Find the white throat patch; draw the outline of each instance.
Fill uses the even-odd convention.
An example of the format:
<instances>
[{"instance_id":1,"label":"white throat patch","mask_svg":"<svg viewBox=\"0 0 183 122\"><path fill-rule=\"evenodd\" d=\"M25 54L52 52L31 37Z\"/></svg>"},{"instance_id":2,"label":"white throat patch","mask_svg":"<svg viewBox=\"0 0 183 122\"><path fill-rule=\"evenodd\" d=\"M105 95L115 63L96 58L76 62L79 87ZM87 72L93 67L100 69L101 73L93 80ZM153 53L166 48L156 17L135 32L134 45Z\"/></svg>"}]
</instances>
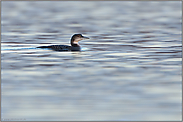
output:
<instances>
[{"instance_id":1,"label":"white throat patch","mask_svg":"<svg viewBox=\"0 0 183 122\"><path fill-rule=\"evenodd\" d=\"M77 42L75 41L74 41L73 44L78 44L78 40Z\"/></svg>"},{"instance_id":2,"label":"white throat patch","mask_svg":"<svg viewBox=\"0 0 183 122\"><path fill-rule=\"evenodd\" d=\"M75 44L79 44L77 43L83 39L78 38L76 39L75 39L73 43Z\"/></svg>"}]
</instances>

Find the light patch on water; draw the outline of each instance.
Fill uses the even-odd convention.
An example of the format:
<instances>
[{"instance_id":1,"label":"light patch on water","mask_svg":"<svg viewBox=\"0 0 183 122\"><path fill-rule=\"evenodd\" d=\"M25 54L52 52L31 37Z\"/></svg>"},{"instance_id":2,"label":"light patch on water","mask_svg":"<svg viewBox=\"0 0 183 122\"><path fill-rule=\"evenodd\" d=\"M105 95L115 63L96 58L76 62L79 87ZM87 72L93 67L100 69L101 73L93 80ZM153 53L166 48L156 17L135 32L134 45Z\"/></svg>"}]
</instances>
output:
<instances>
[{"instance_id":1,"label":"light patch on water","mask_svg":"<svg viewBox=\"0 0 183 122\"><path fill-rule=\"evenodd\" d=\"M8 95L6 96L12 95L25 96L30 96L31 93L31 96L44 96L51 95L55 95L56 92L52 91L49 91L41 89L36 89L38 90L28 90L25 92L18 92L16 91L7 93L3 93L3 95Z\"/></svg>"},{"instance_id":2,"label":"light patch on water","mask_svg":"<svg viewBox=\"0 0 183 122\"><path fill-rule=\"evenodd\" d=\"M164 59L164 61L182 61L182 59L180 58L174 58L170 59Z\"/></svg>"},{"instance_id":3,"label":"light patch on water","mask_svg":"<svg viewBox=\"0 0 183 122\"><path fill-rule=\"evenodd\" d=\"M86 51L90 49L86 47L81 47L81 51Z\"/></svg>"},{"instance_id":4,"label":"light patch on water","mask_svg":"<svg viewBox=\"0 0 183 122\"><path fill-rule=\"evenodd\" d=\"M119 53L113 53L105 54L103 55L112 56L142 56L146 54L136 53L127 52L129 53L123 53L117 52Z\"/></svg>"},{"instance_id":5,"label":"light patch on water","mask_svg":"<svg viewBox=\"0 0 183 122\"><path fill-rule=\"evenodd\" d=\"M1 49L2 51L13 50L23 50L24 51L28 49L38 49L33 47L31 48L32 47L29 48L19 48L13 47L9 48L11 47L7 48L3 47Z\"/></svg>"}]
</instances>

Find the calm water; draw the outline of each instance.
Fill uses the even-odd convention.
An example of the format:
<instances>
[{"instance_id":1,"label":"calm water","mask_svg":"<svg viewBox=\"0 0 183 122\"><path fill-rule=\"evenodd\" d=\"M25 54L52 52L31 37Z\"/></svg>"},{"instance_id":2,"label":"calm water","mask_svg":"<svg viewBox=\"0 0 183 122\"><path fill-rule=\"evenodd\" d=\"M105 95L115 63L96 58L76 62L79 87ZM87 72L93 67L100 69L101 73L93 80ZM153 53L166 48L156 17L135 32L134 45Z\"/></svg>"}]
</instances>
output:
<instances>
[{"instance_id":1,"label":"calm water","mask_svg":"<svg viewBox=\"0 0 183 122\"><path fill-rule=\"evenodd\" d=\"M27 121L35 120L39 121L52 120L120 120L181 120L182 116L182 55L182 9L181 2L97 2L65 2L61 1L53 2L8 2L2 1L1 39L1 86L2 90L1 111L2 120ZM84 40L79 43L82 47L82 52L58 52L50 50L37 49L34 47L39 46L55 44L64 44L69 45L70 37L75 33L81 33L85 36L90 37L90 40Z\"/></svg>"}]
</instances>

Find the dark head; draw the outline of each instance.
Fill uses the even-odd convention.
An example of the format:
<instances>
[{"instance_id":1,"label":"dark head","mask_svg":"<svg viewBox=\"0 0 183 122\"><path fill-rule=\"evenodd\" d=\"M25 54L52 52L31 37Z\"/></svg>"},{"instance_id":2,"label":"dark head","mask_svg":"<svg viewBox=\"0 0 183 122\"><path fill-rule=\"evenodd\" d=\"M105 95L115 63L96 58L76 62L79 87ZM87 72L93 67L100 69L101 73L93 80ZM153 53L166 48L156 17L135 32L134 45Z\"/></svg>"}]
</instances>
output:
<instances>
[{"instance_id":1,"label":"dark head","mask_svg":"<svg viewBox=\"0 0 183 122\"><path fill-rule=\"evenodd\" d=\"M71 39L71 46L75 46L75 47L79 46L78 42L85 39L90 39L87 37L82 36L82 34L74 34Z\"/></svg>"}]
</instances>

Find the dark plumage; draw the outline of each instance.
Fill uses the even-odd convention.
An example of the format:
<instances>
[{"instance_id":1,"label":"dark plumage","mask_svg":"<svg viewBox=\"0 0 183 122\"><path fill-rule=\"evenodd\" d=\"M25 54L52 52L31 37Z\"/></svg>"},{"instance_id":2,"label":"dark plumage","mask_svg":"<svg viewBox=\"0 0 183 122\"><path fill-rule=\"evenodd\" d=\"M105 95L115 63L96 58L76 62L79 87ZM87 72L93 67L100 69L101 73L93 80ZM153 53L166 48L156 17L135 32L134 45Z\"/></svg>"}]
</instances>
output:
<instances>
[{"instance_id":1,"label":"dark plumage","mask_svg":"<svg viewBox=\"0 0 183 122\"><path fill-rule=\"evenodd\" d=\"M86 39L90 39L87 37L85 37L80 34L74 34L71 39L70 44L71 42L71 46L65 45L56 45L44 46L40 46L36 48L47 48L57 51L80 51L81 49L79 44L77 43L80 41Z\"/></svg>"}]
</instances>

